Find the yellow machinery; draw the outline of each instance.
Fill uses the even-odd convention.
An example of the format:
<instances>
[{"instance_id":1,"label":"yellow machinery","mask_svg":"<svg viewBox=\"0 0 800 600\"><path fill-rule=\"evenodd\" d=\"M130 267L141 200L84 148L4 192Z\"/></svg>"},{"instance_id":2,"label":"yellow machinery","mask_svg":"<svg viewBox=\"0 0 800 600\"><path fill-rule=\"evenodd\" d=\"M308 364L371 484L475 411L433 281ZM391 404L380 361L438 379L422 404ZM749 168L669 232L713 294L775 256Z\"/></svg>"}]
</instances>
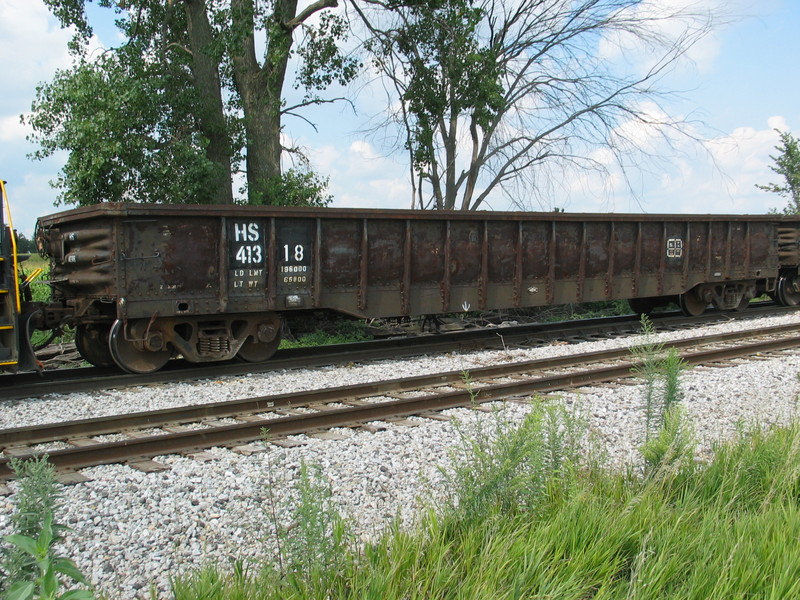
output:
<instances>
[{"instance_id":1,"label":"yellow machinery","mask_svg":"<svg viewBox=\"0 0 800 600\"><path fill-rule=\"evenodd\" d=\"M28 333L30 314L26 314L28 306L23 297L23 285L20 281L19 255L12 221L10 208L4 182L0 179L0 370L12 371L38 369L38 364L32 350Z\"/></svg>"}]
</instances>

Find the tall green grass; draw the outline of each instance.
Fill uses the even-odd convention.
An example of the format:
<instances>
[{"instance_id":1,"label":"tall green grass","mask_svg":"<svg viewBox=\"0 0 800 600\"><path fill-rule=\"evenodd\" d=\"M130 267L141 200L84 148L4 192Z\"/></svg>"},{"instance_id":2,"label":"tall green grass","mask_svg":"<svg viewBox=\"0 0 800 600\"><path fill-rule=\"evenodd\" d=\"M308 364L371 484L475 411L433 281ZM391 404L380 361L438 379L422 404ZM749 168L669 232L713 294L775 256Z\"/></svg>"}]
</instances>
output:
<instances>
[{"instance_id":1,"label":"tall green grass","mask_svg":"<svg viewBox=\"0 0 800 600\"><path fill-rule=\"evenodd\" d=\"M490 444L467 440L473 463L457 467L449 482L449 494L437 510L429 509L414 529L395 527L375 544L349 549L328 577L314 579L326 587L291 585L279 569L266 565L243 575L241 569L228 574L213 568L176 581L175 598L250 598L455 599L478 598L648 599L659 598L712 599L749 598L782 599L800 597L800 431L799 427L742 433L741 439L715 447L715 459L707 465L688 460L668 462L643 477L608 472L580 460L569 450L572 436L565 433L563 412L543 407L518 428L500 424ZM548 448L557 438L564 442L557 460Z\"/></svg>"}]
</instances>

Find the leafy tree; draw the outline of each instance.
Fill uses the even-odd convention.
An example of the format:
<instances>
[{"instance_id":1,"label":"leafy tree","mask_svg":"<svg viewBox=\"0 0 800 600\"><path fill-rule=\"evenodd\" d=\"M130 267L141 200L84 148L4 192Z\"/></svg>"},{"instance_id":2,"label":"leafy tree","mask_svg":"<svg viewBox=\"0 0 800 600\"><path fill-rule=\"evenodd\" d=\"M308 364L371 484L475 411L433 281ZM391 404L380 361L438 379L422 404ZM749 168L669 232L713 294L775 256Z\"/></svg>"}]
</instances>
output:
<instances>
[{"instance_id":1,"label":"leafy tree","mask_svg":"<svg viewBox=\"0 0 800 600\"><path fill-rule=\"evenodd\" d=\"M306 168L290 168L281 175L268 180L262 200L265 205L279 205L325 207L332 201L332 197L326 193L329 178L323 178Z\"/></svg>"},{"instance_id":2,"label":"leafy tree","mask_svg":"<svg viewBox=\"0 0 800 600\"><path fill-rule=\"evenodd\" d=\"M242 159L246 163L248 201L262 204L276 177L281 177L281 129L283 116L325 101L317 94L333 82L346 83L357 75L359 62L342 54L337 45L348 33L342 18L324 11L337 5L336 0L318 0L299 10L297 0L258 2L251 0L176 0L172 2L96 0L98 5L117 12L117 24L126 42L93 60L84 53L92 32L85 10L87 0L44 0L64 26L74 26L76 34L70 45L80 62L39 89L31 122L41 149L35 156L43 157L62 149L70 152L70 162L57 182L65 202L87 203L113 199L182 202L232 202L231 175ZM302 62L296 85L307 90L303 100L293 106L285 106L283 93L289 59L296 51ZM256 55L256 37L266 35L266 47L262 61ZM319 15L318 24L308 22Z\"/></svg>"},{"instance_id":3,"label":"leafy tree","mask_svg":"<svg viewBox=\"0 0 800 600\"><path fill-rule=\"evenodd\" d=\"M17 247L18 253L23 254L31 254L37 252L35 241L26 237L22 232L16 231Z\"/></svg>"},{"instance_id":4,"label":"leafy tree","mask_svg":"<svg viewBox=\"0 0 800 600\"><path fill-rule=\"evenodd\" d=\"M65 204L86 204L104 201L164 202L179 203L232 202L229 165L227 169L210 159L206 151L207 145L191 114L185 111L194 95L191 89L174 87L174 81L164 81L157 67L132 63L115 54L109 54L94 63L84 62L69 70L59 72L53 81L38 88L29 122L34 128L32 139L41 145L33 156L43 158L59 151L68 151L66 162L55 184L62 189L58 199Z\"/></svg>"},{"instance_id":5,"label":"leafy tree","mask_svg":"<svg viewBox=\"0 0 800 600\"><path fill-rule=\"evenodd\" d=\"M800 214L800 141L788 132L776 130L780 137L781 144L774 148L780 153L776 156L770 155L771 159L775 162L775 166L770 166L771 170L785 179L783 184L770 183L765 185L755 184L760 189L775 193L788 198L788 205L784 209L784 214Z\"/></svg>"},{"instance_id":6,"label":"leafy tree","mask_svg":"<svg viewBox=\"0 0 800 600\"><path fill-rule=\"evenodd\" d=\"M137 12L125 12L108 0L99 0L98 5L116 10L120 17L116 23L126 43L91 60L85 53L92 31L85 14L83 0L45 0L62 24L76 27L71 48L78 61L71 69L58 72L53 81L39 87L29 120L35 132L31 139L41 146L34 156L40 158L65 149L69 154L68 163L56 183L63 191L59 199L66 203L91 203L103 201L231 202L232 147L223 107L217 59L204 50L211 44L210 24L204 12L195 10L204 0L193 0L180 7L181 3L138 2L129 7Z\"/></svg>"},{"instance_id":7,"label":"leafy tree","mask_svg":"<svg viewBox=\"0 0 800 600\"><path fill-rule=\"evenodd\" d=\"M398 139L409 155L416 206L443 209L477 210L496 189L511 193L513 185L522 184L528 198L538 186L541 171L551 165L607 170L606 163L591 158L598 149L606 150L622 165L625 154L638 149L637 136L644 129L653 129L668 141L673 130L685 131L680 122L646 107L645 100L658 103L657 83L680 57L711 29L710 14L673 11L642 0L443 0L404 3L375 1L370 4L392 9L393 21L387 22L385 11L376 13L356 8L369 33L367 44L374 65L387 80L392 120L385 125L399 128ZM608 59L598 48L637 48L644 64ZM676 38L666 34L670 27L682 30Z\"/></svg>"}]
</instances>

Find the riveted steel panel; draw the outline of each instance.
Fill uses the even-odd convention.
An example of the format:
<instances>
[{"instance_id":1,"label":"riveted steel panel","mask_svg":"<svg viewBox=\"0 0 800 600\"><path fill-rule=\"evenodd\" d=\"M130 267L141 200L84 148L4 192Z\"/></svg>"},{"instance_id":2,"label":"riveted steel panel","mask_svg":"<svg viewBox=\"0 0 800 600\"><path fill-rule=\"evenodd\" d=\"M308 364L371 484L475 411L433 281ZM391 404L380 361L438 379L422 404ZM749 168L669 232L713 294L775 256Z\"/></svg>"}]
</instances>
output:
<instances>
[{"instance_id":1,"label":"riveted steel panel","mask_svg":"<svg viewBox=\"0 0 800 600\"><path fill-rule=\"evenodd\" d=\"M364 316L385 316L538 305L555 303L681 294L699 283L777 277L779 267L800 262L798 223L779 216L569 214L565 213L478 213L258 207L106 205L61 213L40 219L63 297L85 302L102 296L103 302L136 301L140 312L190 311L194 314L323 308Z\"/></svg>"}]
</instances>

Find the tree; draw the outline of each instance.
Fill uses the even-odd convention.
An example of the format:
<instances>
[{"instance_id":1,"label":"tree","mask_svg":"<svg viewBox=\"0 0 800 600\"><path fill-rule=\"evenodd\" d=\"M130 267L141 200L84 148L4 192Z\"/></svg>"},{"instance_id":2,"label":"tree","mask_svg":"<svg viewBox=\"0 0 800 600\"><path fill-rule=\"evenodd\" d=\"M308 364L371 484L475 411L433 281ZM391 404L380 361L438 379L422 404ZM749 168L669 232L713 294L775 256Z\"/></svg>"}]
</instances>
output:
<instances>
[{"instance_id":1,"label":"tree","mask_svg":"<svg viewBox=\"0 0 800 600\"><path fill-rule=\"evenodd\" d=\"M784 209L784 214L800 214L800 141L788 132L774 130L779 134L781 145L774 147L780 154L776 156L770 155L770 158L776 163L770 169L785 179L783 184L770 183L765 185L756 184L757 188L788 198L788 205Z\"/></svg>"},{"instance_id":2,"label":"tree","mask_svg":"<svg viewBox=\"0 0 800 600\"><path fill-rule=\"evenodd\" d=\"M630 129L651 128L667 139L672 131L683 129L680 122L647 107L645 101L658 102L657 84L686 51L711 30L710 14L658 10L657 3L638 0L439 0L401 4L389 2L370 2L393 10L394 22L355 7L370 33L367 42L375 68L388 80L393 121L387 125L400 127L399 139L410 157L415 206L447 209L477 210L497 189L510 193L512 184L524 183L528 190L536 189L536 172L550 164L606 169L603 163L592 158L593 152L605 148L621 163L623 155L637 148L637 132ZM644 64L610 59L604 51L611 47L634 48L651 59ZM679 26L682 32L676 37L668 37L666 25Z\"/></svg>"},{"instance_id":3,"label":"tree","mask_svg":"<svg viewBox=\"0 0 800 600\"><path fill-rule=\"evenodd\" d=\"M316 14L338 5L337 0L318 0L299 11L297 0L276 0L266 4L266 11L255 0L231 0L229 9L219 11L216 21L223 22L226 44L226 58L229 62L240 106L244 114L247 154L247 173L250 203L261 203L266 189L274 186L274 179L281 175L280 160L282 148L280 137L282 117L308 105L325 102L313 92L323 90L335 80L344 85L356 76L359 65L355 59L342 56L335 43L346 36L347 30L341 17L327 13L322 13L319 26L310 27L307 22ZM288 107L284 105L283 89L296 32L305 29L305 44L297 51L304 62L299 71L298 84L304 86L308 92L302 102ZM256 54L256 33L262 29L266 34L267 43L263 62L259 63Z\"/></svg>"},{"instance_id":4,"label":"tree","mask_svg":"<svg viewBox=\"0 0 800 600\"><path fill-rule=\"evenodd\" d=\"M93 62L84 62L69 70L58 72L54 80L38 88L29 122L35 131L30 140L38 142L40 147L32 156L42 159L59 151L67 151L66 162L55 184L62 189L58 201L68 204L87 204L104 201L193 203L232 202L229 159L226 165L214 161L196 120L187 110L195 102L193 89L175 85L175 81L160 75L158 67L133 63L118 54L108 54Z\"/></svg>"},{"instance_id":5,"label":"tree","mask_svg":"<svg viewBox=\"0 0 800 600\"><path fill-rule=\"evenodd\" d=\"M348 33L340 17L323 12L337 5L336 0L319 0L299 10L297 0L275 0L267 3L250 0L211 1L201 0L175 0L170 2L97 0L98 5L117 11L117 24L126 42L94 61L85 56L85 45L93 33L85 12L85 0L44 0L64 26L75 26L76 34L70 46L80 59L73 69L59 74L53 83L40 87L31 120L42 156L68 149L73 168L67 167L58 183L64 190L63 201L85 203L121 198L129 199L232 202L231 173L243 156L246 164L249 203L280 203L282 199L266 196L281 176L281 118L309 105L326 102L316 94L335 81L344 84L356 76L359 62L340 53L337 43ZM285 107L283 94L288 62L294 51L302 60L297 86L308 90L301 103ZM100 108L115 118L108 134L71 136L76 129L91 129L84 122ZM142 171L155 156L174 166L162 173L161 188ZM92 76L108 93L102 106L91 95ZM267 36L263 62L256 57L256 36ZM100 168L90 156L98 145L106 159ZM103 178L100 190L72 182ZM154 190L146 197L139 196L141 180L147 180ZM195 186L180 185L197 175ZM130 137L140 143L124 150ZM131 94L137 98L133 111L129 110ZM111 158L128 149L126 159ZM322 13L318 24L309 24L312 18ZM57 104L56 97L70 106ZM86 165L98 166L94 173Z\"/></svg>"},{"instance_id":6,"label":"tree","mask_svg":"<svg viewBox=\"0 0 800 600\"><path fill-rule=\"evenodd\" d=\"M39 86L29 121L35 131L32 139L42 148L33 155L40 158L65 149L70 157L56 185L62 189L60 200L67 203L91 203L103 201L233 202L231 179L233 150L223 109L218 60L208 52L211 43L210 24L204 14L205 1L195 0L184 3L141 3L135 13L125 13L116 8L121 17L116 23L126 43L93 59L86 56L86 45L92 34L81 0L46 0L63 25L74 25L76 33L70 45L78 62L70 69L58 72L53 82ZM100 0L99 4L110 9L113 5L108 0Z\"/></svg>"}]
</instances>

